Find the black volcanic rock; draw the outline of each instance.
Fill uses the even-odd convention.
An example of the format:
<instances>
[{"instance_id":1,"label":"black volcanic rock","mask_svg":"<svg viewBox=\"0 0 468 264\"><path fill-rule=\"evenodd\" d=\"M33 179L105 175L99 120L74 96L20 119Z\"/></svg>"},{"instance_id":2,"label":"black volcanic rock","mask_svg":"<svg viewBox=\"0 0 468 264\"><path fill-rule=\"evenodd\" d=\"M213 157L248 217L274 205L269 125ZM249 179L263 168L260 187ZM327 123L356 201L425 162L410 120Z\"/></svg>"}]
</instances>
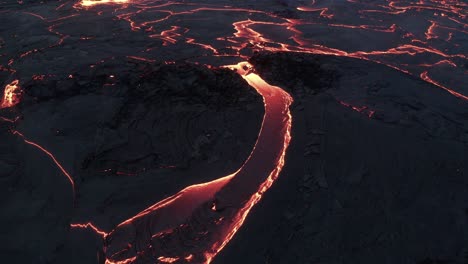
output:
<instances>
[{"instance_id":1,"label":"black volcanic rock","mask_svg":"<svg viewBox=\"0 0 468 264\"><path fill-rule=\"evenodd\" d=\"M265 79L269 81L271 84L280 85L287 91L294 93L314 93L322 91L329 88L334 85L339 81L339 74L337 70L332 68L321 62L321 57L317 56L309 56L302 54L276 53L270 53L262 52L254 55L248 60L255 66L255 70Z\"/></svg>"},{"instance_id":2,"label":"black volcanic rock","mask_svg":"<svg viewBox=\"0 0 468 264\"><path fill-rule=\"evenodd\" d=\"M468 143L468 127L466 107L462 107L465 102L436 86L427 83L415 77L407 75L383 65L357 59L322 55L277 53L259 53L251 58L250 62L255 66L255 70L269 82L282 87L294 95L296 107L312 95L323 92L333 97L336 101L349 108L367 115L374 119L404 127L415 127L429 137L440 137Z\"/></svg>"},{"instance_id":3,"label":"black volcanic rock","mask_svg":"<svg viewBox=\"0 0 468 264\"><path fill-rule=\"evenodd\" d=\"M284 18L291 19L298 19L299 17L299 16L295 10L287 8L288 9L285 9L272 12L277 16Z\"/></svg>"}]
</instances>

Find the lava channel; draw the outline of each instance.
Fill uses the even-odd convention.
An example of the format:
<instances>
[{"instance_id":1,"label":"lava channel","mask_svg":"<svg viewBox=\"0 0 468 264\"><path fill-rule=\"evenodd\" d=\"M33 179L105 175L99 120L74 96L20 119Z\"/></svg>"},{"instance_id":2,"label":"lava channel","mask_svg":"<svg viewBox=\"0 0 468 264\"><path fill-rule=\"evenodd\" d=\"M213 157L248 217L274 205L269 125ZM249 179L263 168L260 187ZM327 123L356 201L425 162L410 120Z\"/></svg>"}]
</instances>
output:
<instances>
[{"instance_id":1,"label":"lava channel","mask_svg":"<svg viewBox=\"0 0 468 264\"><path fill-rule=\"evenodd\" d=\"M214 258L232 238L242 225L250 211L277 178L284 164L285 154L291 138L290 134L292 118L289 109L293 100L290 95L278 87L269 85L256 74L251 72L251 66L245 62L226 67L234 69L263 97L265 112L260 132L253 150L247 160L237 172L213 181L187 187L178 193L159 202L120 224L106 236L104 248L107 264L152 263L210 263Z\"/></svg>"}]
</instances>

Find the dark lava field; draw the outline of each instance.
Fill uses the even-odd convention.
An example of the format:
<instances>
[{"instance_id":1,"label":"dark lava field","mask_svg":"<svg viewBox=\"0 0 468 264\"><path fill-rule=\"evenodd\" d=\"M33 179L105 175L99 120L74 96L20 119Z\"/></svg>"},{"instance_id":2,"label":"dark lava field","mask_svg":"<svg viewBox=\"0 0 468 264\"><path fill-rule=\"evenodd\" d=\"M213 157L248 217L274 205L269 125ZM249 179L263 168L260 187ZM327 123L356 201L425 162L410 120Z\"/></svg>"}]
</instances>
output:
<instances>
[{"instance_id":1,"label":"dark lava field","mask_svg":"<svg viewBox=\"0 0 468 264\"><path fill-rule=\"evenodd\" d=\"M237 264L468 264L468 2L461 0L218 0L80 0L0 0L0 264L149 264L154 263Z\"/></svg>"}]
</instances>

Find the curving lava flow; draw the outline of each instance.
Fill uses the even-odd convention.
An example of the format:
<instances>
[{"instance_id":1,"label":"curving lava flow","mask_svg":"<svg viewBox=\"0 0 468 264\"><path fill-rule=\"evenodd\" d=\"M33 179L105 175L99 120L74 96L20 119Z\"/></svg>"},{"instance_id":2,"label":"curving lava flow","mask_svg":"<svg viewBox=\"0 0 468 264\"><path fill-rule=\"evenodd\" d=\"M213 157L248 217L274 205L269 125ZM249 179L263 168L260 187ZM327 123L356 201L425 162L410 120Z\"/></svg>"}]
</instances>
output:
<instances>
[{"instance_id":1,"label":"curving lava flow","mask_svg":"<svg viewBox=\"0 0 468 264\"><path fill-rule=\"evenodd\" d=\"M269 85L256 74L251 72L251 67L246 61L229 67L237 70L242 77L264 97L265 113L260 132L253 151L241 168L235 173L213 181L188 187L178 193L159 202L120 224L105 237L105 251L108 264L115 263L151 262L156 259L162 263L209 263L223 248L240 228L251 209L271 186L278 176L284 164L285 154L290 141L291 118L289 107L292 102L292 97L279 87Z\"/></svg>"}]
</instances>

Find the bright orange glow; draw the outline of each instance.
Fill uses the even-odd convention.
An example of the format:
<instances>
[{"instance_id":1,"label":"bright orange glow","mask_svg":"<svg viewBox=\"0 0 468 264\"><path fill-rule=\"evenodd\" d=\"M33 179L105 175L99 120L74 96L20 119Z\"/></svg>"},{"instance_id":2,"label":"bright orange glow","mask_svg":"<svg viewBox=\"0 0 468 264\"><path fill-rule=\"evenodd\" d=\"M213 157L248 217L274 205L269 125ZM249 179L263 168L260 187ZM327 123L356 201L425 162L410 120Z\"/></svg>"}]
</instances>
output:
<instances>
[{"instance_id":1,"label":"bright orange glow","mask_svg":"<svg viewBox=\"0 0 468 264\"><path fill-rule=\"evenodd\" d=\"M179 260L179 258L164 257L162 256L160 257L158 257L158 259L160 262L167 263L173 263Z\"/></svg>"},{"instance_id":2,"label":"bright orange glow","mask_svg":"<svg viewBox=\"0 0 468 264\"><path fill-rule=\"evenodd\" d=\"M158 210L171 207L179 207L186 206L186 215L196 207L208 200L223 186L235 175L233 174L230 175L226 176L207 183L203 183L190 186L184 189L175 195L169 197L157 203L118 225L117 227L125 225L154 212ZM181 216L186 217L188 216L182 214L185 212L180 212ZM192 199L200 199L197 201Z\"/></svg>"},{"instance_id":3,"label":"bright orange glow","mask_svg":"<svg viewBox=\"0 0 468 264\"><path fill-rule=\"evenodd\" d=\"M133 258L124 259L126 260L117 261L113 261L106 259L105 264L130 264L134 262L137 258L138 257L131 257Z\"/></svg>"},{"instance_id":4,"label":"bright orange glow","mask_svg":"<svg viewBox=\"0 0 468 264\"><path fill-rule=\"evenodd\" d=\"M130 3L130 0L82 0L80 3L81 6L85 7L89 7L98 5L109 4L125 4Z\"/></svg>"},{"instance_id":5,"label":"bright orange glow","mask_svg":"<svg viewBox=\"0 0 468 264\"><path fill-rule=\"evenodd\" d=\"M328 8L321 8L303 7L297 7L297 10L305 12L316 12L320 11L320 12L319 16L322 17L328 18L330 19L334 17L334 15L332 14L328 14L329 10Z\"/></svg>"},{"instance_id":6,"label":"bright orange glow","mask_svg":"<svg viewBox=\"0 0 468 264\"><path fill-rule=\"evenodd\" d=\"M15 80L5 86L4 93L3 97L0 103L0 109L3 108L7 108L12 107L19 103L22 92L21 88L19 86L19 80Z\"/></svg>"},{"instance_id":7,"label":"bright orange glow","mask_svg":"<svg viewBox=\"0 0 468 264\"><path fill-rule=\"evenodd\" d=\"M252 67L251 65L245 62L243 62L231 67L237 70L248 83L253 87L263 96L265 103L265 116L268 116L268 105L271 103L282 103L284 108L283 112L284 116L280 119L284 122L285 129L282 131L284 132L282 146L279 153L275 168L270 173L265 181L259 186L258 191L251 196L242 209L238 212L220 241L214 244L211 249L204 254L207 258L206 263L210 263L213 258L226 246L245 221L247 216L255 204L259 202L263 195L272 185L277 178L284 165L287 147L288 147L291 139L291 134L292 118L289 107L293 101L292 97L279 87L269 85L259 76L249 71ZM272 100L279 100L280 97L284 102L269 102ZM274 97L273 93L281 93L275 96ZM262 130L264 130L264 126L262 124Z\"/></svg>"}]
</instances>

